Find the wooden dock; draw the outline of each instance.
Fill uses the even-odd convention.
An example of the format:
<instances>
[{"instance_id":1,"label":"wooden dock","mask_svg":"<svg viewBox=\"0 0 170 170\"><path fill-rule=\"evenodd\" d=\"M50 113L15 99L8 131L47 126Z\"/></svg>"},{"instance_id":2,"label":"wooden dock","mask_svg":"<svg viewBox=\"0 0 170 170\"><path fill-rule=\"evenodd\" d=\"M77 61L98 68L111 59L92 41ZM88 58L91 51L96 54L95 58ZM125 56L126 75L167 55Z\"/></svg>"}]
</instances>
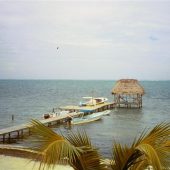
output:
<instances>
[{"instance_id":1,"label":"wooden dock","mask_svg":"<svg viewBox=\"0 0 170 170\"><path fill-rule=\"evenodd\" d=\"M2 129L0 129L0 143L10 143L14 141L12 140L18 140L22 138L26 135L31 135L30 132L31 134L30 128L31 128L30 124L26 123L28 124L22 124L17 126L13 126L8 128ZM96 112L100 112L105 110L112 109L115 107L115 103L111 103L105 102L106 103L99 104L92 106L68 106L62 107L59 109L71 112L69 114L72 117L77 116L83 112L87 114ZM40 122L49 127L53 125L61 124L61 122L66 121L67 117L68 119L68 114L62 114L64 115L58 115L55 117L40 120Z\"/></svg>"},{"instance_id":2,"label":"wooden dock","mask_svg":"<svg viewBox=\"0 0 170 170\"><path fill-rule=\"evenodd\" d=\"M105 110L112 109L114 108L116 104L112 102L113 103L109 102L106 102L104 103L91 106L67 106L61 107L58 109L65 110L72 112L78 111L83 112L87 112L91 113L96 112L100 112Z\"/></svg>"},{"instance_id":3,"label":"wooden dock","mask_svg":"<svg viewBox=\"0 0 170 170\"><path fill-rule=\"evenodd\" d=\"M28 135L29 136L31 131L30 130L31 127L29 123L25 124L23 124L16 126L9 127L4 129L0 129L0 143L11 143L13 139L18 140L24 137L24 135ZM65 120L69 116L66 114L64 115L59 115L56 117L45 119L40 120L40 122L44 124L49 127L52 125L56 125L59 124ZM77 116L81 113L72 112L74 113L69 113L69 115L75 117L73 116Z\"/></svg>"}]
</instances>

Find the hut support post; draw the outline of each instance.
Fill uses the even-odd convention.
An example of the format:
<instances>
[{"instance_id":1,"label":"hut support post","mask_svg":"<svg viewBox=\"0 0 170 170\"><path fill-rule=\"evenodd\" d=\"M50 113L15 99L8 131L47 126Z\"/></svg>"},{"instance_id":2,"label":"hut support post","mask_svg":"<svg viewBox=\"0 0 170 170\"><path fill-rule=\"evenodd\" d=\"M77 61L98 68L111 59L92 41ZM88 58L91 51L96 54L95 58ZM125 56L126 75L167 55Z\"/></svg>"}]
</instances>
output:
<instances>
[{"instance_id":1,"label":"hut support post","mask_svg":"<svg viewBox=\"0 0 170 170\"><path fill-rule=\"evenodd\" d=\"M9 132L8 136L8 140L10 144L11 138L11 134Z\"/></svg>"}]
</instances>

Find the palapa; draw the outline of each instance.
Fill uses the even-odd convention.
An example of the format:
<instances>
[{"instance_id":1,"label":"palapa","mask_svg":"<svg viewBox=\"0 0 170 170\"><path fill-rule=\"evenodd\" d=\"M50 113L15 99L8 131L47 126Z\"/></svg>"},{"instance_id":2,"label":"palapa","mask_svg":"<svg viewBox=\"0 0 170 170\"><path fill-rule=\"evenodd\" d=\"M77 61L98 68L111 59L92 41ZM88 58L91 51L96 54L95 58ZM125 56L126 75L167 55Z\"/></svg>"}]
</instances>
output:
<instances>
[{"instance_id":1,"label":"palapa","mask_svg":"<svg viewBox=\"0 0 170 170\"><path fill-rule=\"evenodd\" d=\"M114 101L117 105L119 107L134 107L141 108L142 106L142 95L144 95L144 89L139 83L136 79L120 79L122 80L118 80L112 90L112 94L114 95Z\"/></svg>"},{"instance_id":2,"label":"palapa","mask_svg":"<svg viewBox=\"0 0 170 170\"><path fill-rule=\"evenodd\" d=\"M118 81L117 80L116 84L112 90L112 94L139 94L144 95L145 91L144 93L144 89L139 83L136 79L122 79Z\"/></svg>"}]
</instances>

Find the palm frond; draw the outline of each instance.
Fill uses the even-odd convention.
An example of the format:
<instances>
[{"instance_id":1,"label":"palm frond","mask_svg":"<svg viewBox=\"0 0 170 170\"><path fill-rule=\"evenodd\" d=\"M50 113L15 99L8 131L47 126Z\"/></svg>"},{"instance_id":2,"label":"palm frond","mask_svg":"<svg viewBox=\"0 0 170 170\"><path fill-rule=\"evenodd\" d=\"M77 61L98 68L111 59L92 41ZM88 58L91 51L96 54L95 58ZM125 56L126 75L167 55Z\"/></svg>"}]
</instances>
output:
<instances>
[{"instance_id":1,"label":"palm frond","mask_svg":"<svg viewBox=\"0 0 170 170\"><path fill-rule=\"evenodd\" d=\"M161 164L160 159L157 152L156 152L155 148L154 148L150 145L146 143L147 144L142 144L144 143L140 144L137 148L136 146L136 150L140 151L140 152L144 154L147 159L150 165L152 165L152 167L156 170L160 170L162 169L162 165Z\"/></svg>"},{"instance_id":2,"label":"palm frond","mask_svg":"<svg viewBox=\"0 0 170 170\"><path fill-rule=\"evenodd\" d=\"M56 133L54 131L47 127L43 124L37 120L32 120L30 124L32 136L32 142L34 142L35 143L34 148L35 149L42 151L46 148L48 142L49 144L53 141L60 140L64 140L64 138Z\"/></svg>"},{"instance_id":3,"label":"palm frond","mask_svg":"<svg viewBox=\"0 0 170 170\"><path fill-rule=\"evenodd\" d=\"M170 148L168 146L168 141L170 141L170 124L164 122L157 125L147 134L146 135L141 142L141 144L147 144L153 147L155 151L155 152L158 156L159 160L161 163L162 167L169 167L170 165L170 159L168 159L170 155Z\"/></svg>"},{"instance_id":4,"label":"palm frond","mask_svg":"<svg viewBox=\"0 0 170 170\"><path fill-rule=\"evenodd\" d=\"M141 156L141 153L134 149L136 148L132 147L128 147L125 145L126 146L122 146L118 143L114 142L113 147L113 157L112 155L113 159L112 162L113 162L111 166L113 170L124 170L128 169L132 165L134 165L136 160Z\"/></svg>"},{"instance_id":5,"label":"palm frond","mask_svg":"<svg viewBox=\"0 0 170 170\"><path fill-rule=\"evenodd\" d=\"M163 167L170 167L170 140L162 142L162 144L158 146L157 145L156 151L158 154L160 160Z\"/></svg>"},{"instance_id":6,"label":"palm frond","mask_svg":"<svg viewBox=\"0 0 170 170\"><path fill-rule=\"evenodd\" d=\"M81 148L83 151L84 152L80 153L80 157L77 157L77 159L74 159L73 164L74 169L80 170L103 170L105 169L105 165L100 163L102 158L99 152L98 153L98 149L94 147L91 143L90 138L88 136L85 131L79 131L79 129L76 133L72 132L69 134L68 135L66 138L70 143L77 147Z\"/></svg>"},{"instance_id":7,"label":"palm frond","mask_svg":"<svg viewBox=\"0 0 170 170\"><path fill-rule=\"evenodd\" d=\"M91 142L90 139L84 130L77 130L76 133L71 132L66 136L65 137L70 143L77 147L86 146L91 146Z\"/></svg>"},{"instance_id":8,"label":"palm frond","mask_svg":"<svg viewBox=\"0 0 170 170\"><path fill-rule=\"evenodd\" d=\"M79 157L79 150L81 153L81 151L66 141L56 141L52 143L42 152L42 165L49 167L54 166L57 164L69 164L74 161L76 157Z\"/></svg>"},{"instance_id":9,"label":"palm frond","mask_svg":"<svg viewBox=\"0 0 170 170\"><path fill-rule=\"evenodd\" d=\"M149 143L153 145L160 145L166 141L169 140L170 136L170 124L165 122L161 123L155 126L148 134L148 135L145 136L143 140L143 143Z\"/></svg>"},{"instance_id":10,"label":"palm frond","mask_svg":"<svg viewBox=\"0 0 170 170\"><path fill-rule=\"evenodd\" d=\"M45 166L49 167L53 166L57 163L67 164L71 162L73 162L74 159L80 156L80 154L82 151L80 148L76 147L73 145L62 136L59 135L44 125L38 121L36 120L32 120L31 124L32 126L33 139L32 141L36 144L34 148L40 152L39 157L35 158L38 159L41 161L40 165L40 169L45 167Z\"/></svg>"},{"instance_id":11,"label":"palm frond","mask_svg":"<svg viewBox=\"0 0 170 170\"><path fill-rule=\"evenodd\" d=\"M169 160L170 154L170 124L168 123L161 123L157 125L150 131L151 132L144 130L139 137L135 139L131 146L127 147L126 145L122 146L119 144L114 143L113 152L113 158L115 162L116 163L112 165L112 169L117 170L134 169L134 170L142 168L144 169L145 168L149 165L151 165L157 170L164 168L170 167L170 158Z\"/></svg>"}]
</instances>

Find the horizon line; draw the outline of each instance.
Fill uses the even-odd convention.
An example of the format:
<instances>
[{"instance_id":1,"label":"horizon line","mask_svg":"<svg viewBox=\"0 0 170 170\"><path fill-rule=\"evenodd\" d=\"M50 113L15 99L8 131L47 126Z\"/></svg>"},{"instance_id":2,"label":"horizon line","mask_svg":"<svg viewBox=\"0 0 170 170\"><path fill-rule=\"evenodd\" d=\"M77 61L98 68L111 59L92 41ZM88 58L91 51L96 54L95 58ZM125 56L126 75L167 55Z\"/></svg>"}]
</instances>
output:
<instances>
[{"instance_id":1,"label":"horizon line","mask_svg":"<svg viewBox=\"0 0 170 170\"><path fill-rule=\"evenodd\" d=\"M51 79L45 78L47 79L36 78L38 79L32 78L33 79L27 78L16 78L18 79L14 78L2 78L4 79L0 78L0 80L36 80L34 81L39 80L58 80L62 81L60 80L67 81L116 81L122 79L135 79L139 81L170 81L170 80L166 79L168 80L160 80L158 79L159 80L153 79L141 79L131 78L127 78L113 79Z\"/></svg>"}]
</instances>

